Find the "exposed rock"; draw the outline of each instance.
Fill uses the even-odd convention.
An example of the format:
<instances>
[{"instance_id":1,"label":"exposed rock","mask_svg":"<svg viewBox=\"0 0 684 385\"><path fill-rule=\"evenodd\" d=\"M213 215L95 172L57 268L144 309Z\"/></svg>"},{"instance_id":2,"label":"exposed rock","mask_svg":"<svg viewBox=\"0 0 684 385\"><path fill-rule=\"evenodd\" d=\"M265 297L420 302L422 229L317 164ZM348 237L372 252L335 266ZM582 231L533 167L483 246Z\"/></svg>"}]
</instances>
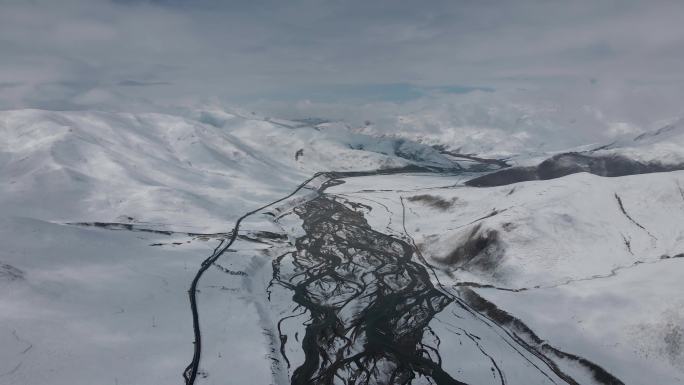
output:
<instances>
[{"instance_id":1,"label":"exposed rock","mask_svg":"<svg viewBox=\"0 0 684 385\"><path fill-rule=\"evenodd\" d=\"M411 202L420 202L426 205L436 209L446 210L452 207L456 203L456 198L448 200L438 196L427 194L415 195L417 196L408 197L407 200Z\"/></svg>"},{"instance_id":2,"label":"exposed rock","mask_svg":"<svg viewBox=\"0 0 684 385\"><path fill-rule=\"evenodd\" d=\"M612 177L659 172L673 171L684 169L684 165L669 165L653 162L647 163L631 159L618 155L601 156L597 155L589 155L574 152L556 155L544 161L535 167L517 167L505 169L467 181L465 185L476 187L486 187L499 186L526 181L537 180L546 180L553 179L576 173L585 172L604 177Z\"/></svg>"},{"instance_id":3,"label":"exposed rock","mask_svg":"<svg viewBox=\"0 0 684 385\"><path fill-rule=\"evenodd\" d=\"M480 225L475 225L459 246L446 256L438 261L451 267L473 269L483 271L493 271L498 264L503 254L503 250L498 231L491 229L487 229L483 230Z\"/></svg>"}]
</instances>

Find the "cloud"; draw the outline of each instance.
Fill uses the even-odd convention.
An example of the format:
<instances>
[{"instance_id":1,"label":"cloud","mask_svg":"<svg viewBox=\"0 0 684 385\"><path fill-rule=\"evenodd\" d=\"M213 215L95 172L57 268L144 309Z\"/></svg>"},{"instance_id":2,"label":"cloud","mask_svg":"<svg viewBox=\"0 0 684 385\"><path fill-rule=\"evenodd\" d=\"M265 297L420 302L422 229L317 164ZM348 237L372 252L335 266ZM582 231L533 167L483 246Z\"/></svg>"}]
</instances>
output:
<instances>
[{"instance_id":1,"label":"cloud","mask_svg":"<svg viewBox=\"0 0 684 385\"><path fill-rule=\"evenodd\" d=\"M286 104L293 113L304 103L342 111L361 110L369 103L393 103L397 112L419 100L457 104L478 92L491 93L481 102L541 106L552 104L566 111L583 111L584 104L601 111L606 120L640 125L682 113L679 101L684 97L684 76L680 68L684 56L683 3L676 1L570 1L522 0L514 2L462 0L431 0L426 2L298 0L294 1L142 0L96 0L32 1L6 0L0 7L0 84L8 84L0 95L0 108L32 107L66 109L87 108L161 110L179 105L218 104L283 109Z\"/></svg>"},{"instance_id":2,"label":"cloud","mask_svg":"<svg viewBox=\"0 0 684 385\"><path fill-rule=\"evenodd\" d=\"M171 82L161 81L146 81L126 80L122 80L117 83L117 85L124 87L144 87L164 85L169 85L173 84Z\"/></svg>"},{"instance_id":3,"label":"cloud","mask_svg":"<svg viewBox=\"0 0 684 385\"><path fill-rule=\"evenodd\" d=\"M23 83L21 82L0 82L0 89L13 88L23 85Z\"/></svg>"},{"instance_id":4,"label":"cloud","mask_svg":"<svg viewBox=\"0 0 684 385\"><path fill-rule=\"evenodd\" d=\"M332 102L354 103L376 102L380 101L400 103L418 99L438 93L449 94L465 94L476 91L495 92L492 87L457 85L433 86L422 86L406 83L370 83L366 84L326 84L315 86L304 86L285 91L269 94L267 99L282 101L314 100L319 103ZM259 94L251 95L258 99Z\"/></svg>"}]
</instances>

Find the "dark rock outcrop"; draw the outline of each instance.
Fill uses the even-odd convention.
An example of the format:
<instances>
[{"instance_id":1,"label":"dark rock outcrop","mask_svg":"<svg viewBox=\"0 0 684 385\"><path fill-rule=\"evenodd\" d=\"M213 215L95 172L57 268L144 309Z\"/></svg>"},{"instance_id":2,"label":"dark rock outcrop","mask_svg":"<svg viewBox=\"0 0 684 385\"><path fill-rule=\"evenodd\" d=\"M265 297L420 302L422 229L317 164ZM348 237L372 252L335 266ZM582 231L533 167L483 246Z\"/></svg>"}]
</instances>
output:
<instances>
[{"instance_id":1,"label":"dark rock outcrop","mask_svg":"<svg viewBox=\"0 0 684 385\"><path fill-rule=\"evenodd\" d=\"M505 169L467 181L466 185L476 187L489 187L506 185L525 181L554 179L576 173L585 172L600 176L611 177L660 172L672 171L684 169L684 165L667 165L656 162L642 162L618 155L593 155L571 152L556 155L544 161L537 166L529 167L516 167Z\"/></svg>"}]
</instances>

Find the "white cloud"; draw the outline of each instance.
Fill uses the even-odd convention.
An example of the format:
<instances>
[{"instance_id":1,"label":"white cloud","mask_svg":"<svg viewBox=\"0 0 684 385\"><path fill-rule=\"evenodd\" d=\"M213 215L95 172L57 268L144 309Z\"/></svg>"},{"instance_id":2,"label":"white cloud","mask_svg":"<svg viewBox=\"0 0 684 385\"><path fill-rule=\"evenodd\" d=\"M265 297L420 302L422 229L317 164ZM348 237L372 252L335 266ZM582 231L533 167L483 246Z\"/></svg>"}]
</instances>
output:
<instances>
[{"instance_id":1,"label":"white cloud","mask_svg":"<svg viewBox=\"0 0 684 385\"><path fill-rule=\"evenodd\" d=\"M36 107L65 109L92 108L94 100L100 109L159 110L182 104L212 103L247 106L293 114L300 110L302 101L311 100L310 113L352 116L368 112L367 103L387 113L409 111L420 103L460 105L454 124L470 119L467 123L476 126L488 119L508 122L511 106L522 106L513 121L526 118L525 108L538 112L551 107L555 124L572 130L569 120L594 122L582 107L588 105L604 114L604 123L593 128L607 129L615 121L642 128L655 120L683 115L679 102L684 96L684 77L680 69L684 53L684 3L676 1L557 1L525 0L513 2L461 1L398 2L240 1L233 2L169 0L143 1L67 0L59 2L6 0L0 4L0 84L5 84L0 99L0 108ZM405 84L424 88L455 85L492 87L496 92L479 97L484 106L473 105L470 95L425 96L411 104L393 103L386 90L380 93L370 85Z\"/></svg>"}]
</instances>

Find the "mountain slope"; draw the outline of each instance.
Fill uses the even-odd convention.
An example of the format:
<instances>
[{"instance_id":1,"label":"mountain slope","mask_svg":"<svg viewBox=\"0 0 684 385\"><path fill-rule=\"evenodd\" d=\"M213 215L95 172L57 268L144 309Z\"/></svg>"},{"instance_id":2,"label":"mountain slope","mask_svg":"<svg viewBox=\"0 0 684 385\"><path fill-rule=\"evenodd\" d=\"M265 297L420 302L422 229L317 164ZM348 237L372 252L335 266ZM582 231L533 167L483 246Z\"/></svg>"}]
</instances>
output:
<instances>
[{"instance_id":1,"label":"mountain slope","mask_svg":"<svg viewBox=\"0 0 684 385\"><path fill-rule=\"evenodd\" d=\"M193 322L186 299L190 282L242 214L289 194L293 188L316 172L391 169L431 170L435 173L358 174L338 173L321 196L313 192L325 178L319 178L291 199L247 218L222 258L209 265L195 292L203 342L197 383L221 383L227 378L240 383L289 383L295 370L318 356L315 349L304 351L304 337L318 307L336 309L335 317L359 332L329 337L351 342L354 351L339 350L339 354L368 353L363 337L366 310L392 297L389 289L413 282L417 293L428 287L429 301L414 301L411 292L402 292L403 313L383 312L382 336L394 333L396 324L410 331L411 348L427 347L426 359L466 383L546 384L563 370L583 384L601 383L595 373L637 384L682 382L679 320L683 319L680 280L684 249L684 170L603 178L607 158L679 166L684 136L677 125L597 149L547 155L553 176L492 187L469 187L466 182L507 164L456 152L446 142L434 147L395 137L378 137L352 132L342 124L322 120L292 121L240 116L219 111L196 111L184 117L167 115L23 110L0 112L0 220L0 289L0 345L0 382L69 384L92 383L177 383L193 352ZM589 361L589 367L566 354L547 367L537 354L544 346L515 345L524 325L546 344ZM481 314L463 306L476 295L482 297L481 308L509 316L482 321ZM518 153L515 164L535 165L541 157L538 151L533 158ZM295 298L291 286L309 294ZM340 363L350 373L364 370Z\"/></svg>"},{"instance_id":2,"label":"mountain slope","mask_svg":"<svg viewBox=\"0 0 684 385\"><path fill-rule=\"evenodd\" d=\"M59 221L97 221L112 222L134 220L205 231L223 231L229 217L273 199L316 172L332 170L368 170L406 166L412 164L437 167L453 167L455 163L431 148L402 140L382 139L352 133L341 127L302 127L294 129L264 121L246 119L224 113L210 121L205 112L201 117L214 125L182 117L157 114L120 114L97 112L59 112L23 110L0 112L0 176L4 181L0 191L0 201L6 215L19 215Z\"/></svg>"}]
</instances>

